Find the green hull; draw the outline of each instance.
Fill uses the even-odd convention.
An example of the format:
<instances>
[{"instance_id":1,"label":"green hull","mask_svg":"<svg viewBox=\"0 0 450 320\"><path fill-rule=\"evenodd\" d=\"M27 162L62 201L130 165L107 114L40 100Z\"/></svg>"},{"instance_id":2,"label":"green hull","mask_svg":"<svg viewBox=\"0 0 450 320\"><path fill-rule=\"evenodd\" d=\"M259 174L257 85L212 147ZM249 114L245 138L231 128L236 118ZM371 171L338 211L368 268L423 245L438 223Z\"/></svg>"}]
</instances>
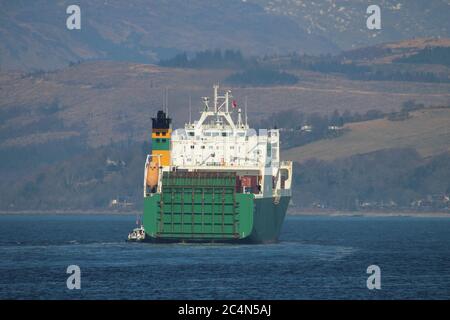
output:
<instances>
[{"instance_id":1,"label":"green hull","mask_svg":"<svg viewBox=\"0 0 450 320\"><path fill-rule=\"evenodd\" d=\"M235 175L205 176L188 176L180 178L179 174L175 179L168 174L164 176L162 192L149 195L144 200L144 208L143 223L146 233L146 240L158 242L224 242L265 243L276 242L280 233L290 199L289 195L279 198L255 198L255 194L247 193L235 193Z\"/></svg>"},{"instance_id":2,"label":"green hull","mask_svg":"<svg viewBox=\"0 0 450 320\"><path fill-rule=\"evenodd\" d=\"M212 224L211 213L204 213L204 218L203 227L201 221L201 212L194 212L194 224L192 224L192 213L185 213L183 217L175 214L173 220L165 215L163 217L164 222L161 226L160 211L158 202L159 194L145 200L145 207L144 211L143 224L146 231L146 240L153 242L215 242L248 243L272 243L277 241L282 227L289 202L291 197L281 197L276 205L272 198L254 199L252 195L249 199L250 204L246 206L247 208L239 213L239 223L237 223L235 228L240 231L235 233L231 232L233 226L229 223L225 223L222 229L221 214L217 216L215 225ZM225 222L230 221L225 217ZM209 219L205 218L209 215Z\"/></svg>"},{"instance_id":3,"label":"green hull","mask_svg":"<svg viewBox=\"0 0 450 320\"><path fill-rule=\"evenodd\" d=\"M277 241L282 228L290 197L281 197L276 204L273 198L265 198L255 199L252 194L237 194L237 205L243 207L236 216L236 221L233 226L231 215L217 212L214 218L212 212L190 211L183 214L177 213L164 213L161 219L160 194L145 198L145 204L143 222L146 233L146 240L153 242L204 242L259 243L269 243Z\"/></svg>"},{"instance_id":4,"label":"green hull","mask_svg":"<svg viewBox=\"0 0 450 320\"><path fill-rule=\"evenodd\" d=\"M290 201L290 196L280 197L278 204L275 204L272 198L257 199L255 202L256 206L253 213L250 213L254 215L252 231L247 240L253 243L269 243L277 241L284 221L286 212Z\"/></svg>"}]
</instances>

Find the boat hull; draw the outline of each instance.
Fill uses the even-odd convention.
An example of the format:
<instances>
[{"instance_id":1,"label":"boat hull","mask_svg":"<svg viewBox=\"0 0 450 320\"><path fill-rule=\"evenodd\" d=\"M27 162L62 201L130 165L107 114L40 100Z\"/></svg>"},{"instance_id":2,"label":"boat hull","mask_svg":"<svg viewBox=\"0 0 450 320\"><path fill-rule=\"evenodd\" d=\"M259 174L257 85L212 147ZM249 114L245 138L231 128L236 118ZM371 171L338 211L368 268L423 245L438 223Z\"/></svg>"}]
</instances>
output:
<instances>
[{"instance_id":1,"label":"boat hull","mask_svg":"<svg viewBox=\"0 0 450 320\"><path fill-rule=\"evenodd\" d=\"M227 223L223 226L221 221L230 222L230 215L224 215L220 212L216 213L216 217L211 218L215 212L208 211L204 208L183 213L177 212L165 212L161 215L161 203L159 194L149 198L145 198L145 206L143 219L146 232L145 242L167 243L182 242L205 243L274 243L278 240L291 196L260 198L255 198L253 194L236 194L238 208L234 227Z\"/></svg>"}]
</instances>

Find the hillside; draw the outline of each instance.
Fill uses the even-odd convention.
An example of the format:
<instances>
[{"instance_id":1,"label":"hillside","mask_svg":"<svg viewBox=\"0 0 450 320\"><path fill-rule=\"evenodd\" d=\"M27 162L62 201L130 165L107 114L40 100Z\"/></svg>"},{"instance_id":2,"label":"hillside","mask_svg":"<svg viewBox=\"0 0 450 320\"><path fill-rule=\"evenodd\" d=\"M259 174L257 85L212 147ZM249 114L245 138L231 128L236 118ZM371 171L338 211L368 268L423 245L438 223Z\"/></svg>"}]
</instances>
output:
<instances>
[{"instance_id":1,"label":"hillside","mask_svg":"<svg viewBox=\"0 0 450 320\"><path fill-rule=\"evenodd\" d=\"M401 58L411 56L418 53L425 48L431 48L442 47L446 48L450 47L450 38L437 38L433 37L431 38L418 38L392 42L383 43L365 47L345 51L340 54L341 57L350 61L362 64L390 64ZM429 64L426 68L430 68Z\"/></svg>"},{"instance_id":2,"label":"hillside","mask_svg":"<svg viewBox=\"0 0 450 320\"><path fill-rule=\"evenodd\" d=\"M174 120L174 127L180 127L188 118L190 96L193 118L200 107L200 97L211 95L212 84L219 82L223 88L232 88L234 98L241 107L247 97L250 126L256 126L265 121L264 127L274 126L274 114L283 115L303 114L289 122L293 131L309 119L328 119L338 110L341 115L351 115L352 121L362 121L363 114L387 114L401 109L405 101L414 100L418 105L450 106L450 83L436 81L420 82L416 79L403 81L402 77L377 79L352 79L352 64L347 70L340 61L327 64L329 56L301 56L316 62L320 68L291 67L278 61L287 61L295 55L250 58L246 60L266 63L265 77L282 76L296 80L275 84L272 79L267 83L243 81L230 86L226 81L236 74L253 75L243 68L215 65L201 68L185 67L165 67L144 63L96 60L80 62L52 71L0 71L0 191L2 195L0 210L27 210L31 208L42 210L69 209L74 210L107 209L111 199L118 199L135 204L127 209L138 208L142 205L142 165L144 157L149 151L150 119L162 105L164 90L169 89L169 114ZM447 173L446 158L422 158L436 155L449 149L449 110L428 109L412 113L412 118L404 121L378 120L348 124L350 131L339 138L321 141L285 151L285 156L300 162L307 168L296 169L296 179L302 187L295 191L295 200L300 199L305 206L313 206L318 192L327 193L328 188L322 176L325 167L331 172L339 171L344 184L346 172L356 165L371 168L373 162L389 159L381 164L382 172L393 177L413 176L410 186L411 194L403 200L403 186L393 182L391 186L396 195L396 200L407 206L409 201L447 192L444 179L434 179ZM380 61L390 54L417 52L426 43L442 47L446 39L390 43L385 46L396 46L395 52L390 49L374 51L370 56L371 49L354 51L351 60L364 64ZM370 198L371 182L363 175L354 177L356 182L335 194L337 199L343 199L346 203L334 202L333 207L348 208L361 196ZM411 64L388 61L379 63L384 68L400 68L414 70L434 68L448 77L450 68L440 65ZM411 159L407 172L392 172L391 164L407 156ZM360 195L356 190L351 198L341 197L343 192L357 188L364 179L368 191ZM428 181L424 190L420 190L421 182L413 177L423 170L430 170L430 175L420 176ZM303 162L311 157L322 159L348 159L324 164L317 160L311 164ZM311 179L303 181L302 173L311 175ZM259 76L262 69L255 69L254 78ZM379 176L379 171L373 169L373 176ZM330 135L322 135L314 139L322 139ZM440 170L433 171L435 162ZM362 153L364 157L350 157ZM383 200L390 200L385 193Z\"/></svg>"},{"instance_id":3,"label":"hillside","mask_svg":"<svg viewBox=\"0 0 450 320\"><path fill-rule=\"evenodd\" d=\"M296 208L320 209L393 211L397 210L416 211L450 211L450 203L446 200L450 192L450 152L443 153L449 146L449 109L434 109L413 113L413 118L403 121L392 121L392 126L383 119L352 124L355 133L368 136L364 144L373 143L367 148L360 148L358 153L350 145L342 146L338 138L329 141L323 140L319 144L338 141L335 146L327 147L334 154L325 161L315 159L304 161L293 156L288 158L302 162L294 164L294 178L293 201ZM12 211L31 210L87 210L121 211L142 209L142 178L143 162L151 144L131 141L97 148L76 149L77 153L50 164L37 167L33 160L38 147L27 148L24 153L25 158L32 161L26 167L27 171L21 178L8 180L3 173L0 188L2 195L0 210ZM300 149L301 154L306 154L309 147L317 144L312 144ZM118 199L121 204L110 207L112 199ZM415 150L416 145L421 151L425 158ZM415 125L421 137L416 137ZM354 142L356 147L361 147L361 142ZM319 153L310 155L320 157ZM338 150L343 152L340 158Z\"/></svg>"},{"instance_id":4,"label":"hillside","mask_svg":"<svg viewBox=\"0 0 450 320\"><path fill-rule=\"evenodd\" d=\"M449 37L450 30L448 20L450 13L450 3L446 0L380 0L374 3L363 0L350 0L346 1L332 0L323 1L297 0L247 0L265 7L266 12L290 18L308 31L308 33L332 39L343 50L374 45L385 42L390 42L413 38L436 37ZM374 31L366 29L366 20L368 16L366 10L369 4L379 5L381 12L381 30Z\"/></svg>"},{"instance_id":5,"label":"hillside","mask_svg":"<svg viewBox=\"0 0 450 320\"><path fill-rule=\"evenodd\" d=\"M417 150L421 156L428 157L442 153L450 150L450 108L441 109L437 108L432 108L418 111L411 113L411 118L401 121L391 121L386 119L382 119L348 124L346 126L350 131L335 139L318 141L307 145L287 150L284 151L282 156L286 159L291 159L298 162L304 162L308 159L314 158L322 160L333 160L368 153L385 149L398 148L412 148Z\"/></svg>"},{"instance_id":6,"label":"hillside","mask_svg":"<svg viewBox=\"0 0 450 320\"><path fill-rule=\"evenodd\" d=\"M169 110L177 125L182 125L188 116L188 101L191 94L193 111L200 107L200 96L211 95L211 87L214 82L222 82L232 71L214 70L173 69L141 64L109 62L88 62L50 73L0 73L0 150L9 147L26 147L32 144L47 143L69 139L78 139L92 147L128 140L144 141L148 136L150 118L161 105L164 88L169 88ZM269 116L273 111L295 109L308 113L316 112L329 113L336 109L364 112L373 108L387 112L398 109L405 100L413 100L429 105L446 105L450 103L450 84L403 82L352 81L339 77L304 71L295 71L300 80L296 85L261 87L233 87L233 93L237 101L241 103L248 97L250 120L256 122L259 118Z\"/></svg>"},{"instance_id":7,"label":"hillside","mask_svg":"<svg viewBox=\"0 0 450 320\"><path fill-rule=\"evenodd\" d=\"M82 0L75 3L81 7L81 30L70 31L66 29L66 8L74 2L62 0L11 1L2 0L0 18L0 64L3 69L57 69L80 60L103 59L152 63L181 51L193 51L201 49L228 48L238 48L249 54L259 54L285 52L301 50L309 53L334 52L338 50L332 40L308 33L291 19L266 12L260 5L238 0L205 1L199 0L186 1L176 0L92 1Z\"/></svg>"},{"instance_id":8,"label":"hillside","mask_svg":"<svg viewBox=\"0 0 450 320\"><path fill-rule=\"evenodd\" d=\"M397 149L385 149L359 155L355 155L330 161L323 161L314 159L295 165L294 178L293 200L297 208L313 208L323 210L335 210L381 212L409 212L413 211L430 212L450 212L450 153L446 152L432 157L424 158L412 148L401 148Z\"/></svg>"},{"instance_id":9,"label":"hillside","mask_svg":"<svg viewBox=\"0 0 450 320\"><path fill-rule=\"evenodd\" d=\"M75 2L80 6L82 18L81 30L69 31L65 25L67 6L75 3L67 0L50 0L18 1L0 0L0 66L3 70L20 69L24 70L55 69L67 66L70 62L103 59L144 63L153 63L183 51L191 52L206 49L225 48L240 49L248 55L283 54L294 52L313 54L337 53L341 51L401 40L427 37L446 38L450 37L448 25L450 6L446 0L407 0L381 0L377 3L382 11L382 29L375 31L366 29L368 1L360 0L341 1L333 0L306 1L302 0L218 0L214 1L194 0L189 1L177 0L92 1L82 0Z\"/></svg>"}]
</instances>

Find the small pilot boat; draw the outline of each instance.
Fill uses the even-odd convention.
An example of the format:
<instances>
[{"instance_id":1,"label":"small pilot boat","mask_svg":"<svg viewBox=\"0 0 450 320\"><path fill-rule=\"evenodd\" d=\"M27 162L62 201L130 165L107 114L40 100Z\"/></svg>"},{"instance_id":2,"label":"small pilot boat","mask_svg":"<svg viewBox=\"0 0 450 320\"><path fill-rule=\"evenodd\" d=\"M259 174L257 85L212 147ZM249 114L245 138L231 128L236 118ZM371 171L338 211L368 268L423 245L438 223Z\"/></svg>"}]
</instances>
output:
<instances>
[{"instance_id":1,"label":"small pilot boat","mask_svg":"<svg viewBox=\"0 0 450 320\"><path fill-rule=\"evenodd\" d=\"M141 241L145 239L145 231L143 226L141 225L140 227L132 229L134 230L128 234L128 241Z\"/></svg>"}]
</instances>

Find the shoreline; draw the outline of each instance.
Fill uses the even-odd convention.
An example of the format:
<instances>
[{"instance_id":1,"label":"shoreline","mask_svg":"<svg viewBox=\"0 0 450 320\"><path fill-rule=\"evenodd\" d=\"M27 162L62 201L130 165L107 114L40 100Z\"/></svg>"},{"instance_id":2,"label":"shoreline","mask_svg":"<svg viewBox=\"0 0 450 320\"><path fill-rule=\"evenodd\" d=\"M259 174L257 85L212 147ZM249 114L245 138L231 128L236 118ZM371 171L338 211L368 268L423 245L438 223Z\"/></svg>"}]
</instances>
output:
<instances>
[{"instance_id":1,"label":"shoreline","mask_svg":"<svg viewBox=\"0 0 450 320\"><path fill-rule=\"evenodd\" d=\"M335 217L409 217L428 218L432 217L441 218L450 218L450 212L428 212L406 211L394 211L390 212L370 211L347 211L329 210L325 211L317 210L300 211L288 210L287 215L292 216L312 216Z\"/></svg>"},{"instance_id":2,"label":"shoreline","mask_svg":"<svg viewBox=\"0 0 450 320\"><path fill-rule=\"evenodd\" d=\"M319 210L298 211L290 209L286 215L289 216L301 216L336 217L410 217L429 218L433 217L440 218L450 218L450 212L425 212L403 211L394 212L359 211L355 212L349 211L339 211L329 210L325 211ZM100 210L31 210L25 210L21 211L0 211L0 216L5 215L102 215L125 216L129 216L142 214L142 211L118 211L110 210L112 211Z\"/></svg>"},{"instance_id":3,"label":"shoreline","mask_svg":"<svg viewBox=\"0 0 450 320\"><path fill-rule=\"evenodd\" d=\"M121 212L117 211L91 210L25 210L21 211L0 211L0 216L5 215L118 215L125 216L141 214L141 211L127 211Z\"/></svg>"}]
</instances>

